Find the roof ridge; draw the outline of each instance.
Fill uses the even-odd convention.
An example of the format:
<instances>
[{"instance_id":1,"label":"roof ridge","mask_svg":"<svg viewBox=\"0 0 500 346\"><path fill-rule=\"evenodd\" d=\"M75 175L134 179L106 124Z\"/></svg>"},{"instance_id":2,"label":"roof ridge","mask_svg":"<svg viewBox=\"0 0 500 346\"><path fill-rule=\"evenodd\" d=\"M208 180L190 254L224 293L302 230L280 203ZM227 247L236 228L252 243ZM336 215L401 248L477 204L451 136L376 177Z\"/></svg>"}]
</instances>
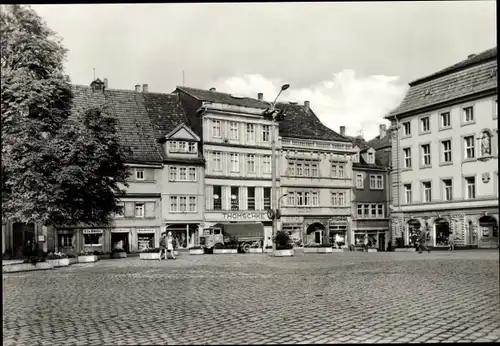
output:
<instances>
[{"instance_id":1,"label":"roof ridge","mask_svg":"<svg viewBox=\"0 0 500 346\"><path fill-rule=\"evenodd\" d=\"M127 92L137 94L153 94L162 95L175 96L175 94L173 93L160 92L152 91L154 92L149 91L145 92L138 92L134 90L130 89L107 88L105 88L105 89L105 90ZM85 88L89 89L93 88L91 86L87 85L74 83L70 83L72 86Z\"/></svg>"}]
</instances>

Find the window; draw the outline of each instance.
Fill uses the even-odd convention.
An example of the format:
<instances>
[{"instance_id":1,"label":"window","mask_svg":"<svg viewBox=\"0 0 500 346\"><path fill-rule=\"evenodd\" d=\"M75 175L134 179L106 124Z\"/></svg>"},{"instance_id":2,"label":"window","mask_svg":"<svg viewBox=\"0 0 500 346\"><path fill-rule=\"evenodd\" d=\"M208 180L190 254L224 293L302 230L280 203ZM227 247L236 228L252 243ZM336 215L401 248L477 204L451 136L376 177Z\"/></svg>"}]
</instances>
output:
<instances>
[{"instance_id":1,"label":"window","mask_svg":"<svg viewBox=\"0 0 500 346\"><path fill-rule=\"evenodd\" d=\"M430 166L431 164L431 151L430 144L423 144L422 146L421 144L422 160L422 165L425 166Z\"/></svg>"},{"instance_id":2,"label":"window","mask_svg":"<svg viewBox=\"0 0 500 346\"><path fill-rule=\"evenodd\" d=\"M169 169L169 180L172 181L176 181L177 179L177 167L173 166L170 166Z\"/></svg>"},{"instance_id":3,"label":"window","mask_svg":"<svg viewBox=\"0 0 500 346\"><path fill-rule=\"evenodd\" d=\"M182 212L186 212L187 210L187 197L185 196L180 196L178 197L179 203L178 201L179 207L179 211Z\"/></svg>"},{"instance_id":4,"label":"window","mask_svg":"<svg viewBox=\"0 0 500 346\"><path fill-rule=\"evenodd\" d=\"M268 155L264 155L263 158L263 173L271 173L271 157Z\"/></svg>"},{"instance_id":5,"label":"window","mask_svg":"<svg viewBox=\"0 0 500 346\"><path fill-rule=\"evenodd\" d=\"M430 130L430 118L428 117L424 117L420 119L421 127L421 132L429 132Z\"/></svg>"},{"instance_id":6,"label":"window","mask_svg":"<svg viewBox=\"0 0 500 346\"><path fill-rule=\"evenodd\" d=\"M384 216L384 208L383 204L378 204L376 205L377 207L377 217L383 218Z\"/></svg>"},{"instance_id":7,"label":"window","mask_svg":"<svg viewBox=\"0 0 500 346\"><path fill-rule=\"evenodd\" d=\"M247 209L250 210L255 210L255 187L248 187L247 190Z\"/></svg>"},{"instance_id":8,"label":"window","mask_svg":"<svg viewBox=\"0 0 500 346\"><path fill-rule=\"evenodd\" d=\"M187 179L187 167L179 167L179 180L184 181L188 180Z\"/></svg>"},{"instance_id":9,"label":"window","mask_svg":"<svg viewBox=\"0 0 500 346\"><path fill-rule=\"evenodd\" d=\"M230 156L230 168L231 172L239 172L240 168L239 167L239 154L235 153L231 153Z\"/></svg>"},{"instance_id":10,"label":"window","mask_svg":"<svg viewBox=\"0 0 500 346\"><path fill-rule=\"evenodd\" d=\"M267 187L264 187L264 210L267 210L271 208L271 188Z\"/></svg>"},{"instance_id":11,"label":"window","mask_svg":"<svg viewBox=\"0 0 500 346\"><path fill-rule=\"evenodd\" d=\"M59 248L60 247L72 247L73 241L73 235L71 234L59 234L58 239Z\"/></svg>"},{"instance_id":12,"label":"window","mask_svg":"<svg viewBox=\"0 0 500 346\"><path fill-rule=\"evenodd\" d=\"M364 187L364 175L361 173L357 173L356 176L356 188L361 189L365 188Z\"/></svg>"},{"instance_id":13,"label":"window","mask_svg":"<svg viewBox=\"0 0 500 346\"><path fill-rule=\"evenodd\" d=\"M403 128L403 132L404 136L410 136L411 134L411 124L410 122L406 122L402 124Z\"/></svg>"},{"instance_id":14,"label":"window","mask_svg":"<svg viewBox=\"0 0 500 346\"><path fill-rule=\"evenodd\" d=\"M404 168L410 168L412 167L411 156L411 148L404 148L403 151L404 164Z\"/></svg>"},{"instance_id":15,"label":"window","mask_svg":"<svg viewBox=\"0 0 500 346\"><path fill-rule=\"evenodd\" d=\"M442 180L443 186L443 199L446 201L451 201L453 197L452 190L452 180L450 179L444 179Z\"/></svg>"},{"instance_id":16,"label":"window","mask_svg":"<svg viewBox=\"0 0 500 346\"><path fill-rule=\"evenodd\" d=\"M189 199L189 212L196 212L197 209L196 196L190 196Z\"/></svg>"},{"instance_id":17,"label":"window","mask_svg":"<svg viewBox=\"0 0 500 346\"><path fill-rule=\"evenodd\" d=\"M331 202L333 206L345 206L346 204L346 194L345 192L333 191L331 193Z\"/></svg>"},{"instance_id":18,"label":"window","mask_svg":"<svg viewBox=\"0 0 500 346\"><path fill-rule=\"evenodd\" d=\"M468 106L470 107L464 107L463 110L463 119L464 123L469 123L474 121L474 111L473 106Z\"/></svg>"},{"instance_id":19,"label":"window","mask_svg":"<svg viewBox=\"0 0 500 346\"><path fill-rule=\"evenodd\" d=\"M319 206L319 196L318 192L312 192L312 205L315 206Z\"/></svg>"},{"instance_id":20,"label":"window","mask_svg":"<svg viewBox=\"0 0 500 346\"><path fill-rule=\"evenodd\" d=\"M118 202L118 206L121 208L121 212L115 213L115 217L118 218L123 218L124 216L124 210L125 204L122 202Z\"/></svg>"},{"instance_id":21,"label":"window","mask_svg":"<svg viewBox=\"0 0 500 346\"><path fill-rule=\"evenodd\" d=\"M144 203L135 203L135 217L139 218L143 218L144 216L144 211L145 211L144 207Z\"/></svg>"},{"instance_id":22,"label":"window","mask_svg":"<svg viewBox=\"0 0 500 346\"><path fill-rule=\"evenodd\" d=\"M269 142L270 140L270 126L268 125L263 125L263 141L265 142Z\"/></svg>"},{"instance_id":23,"label":"window","mask_svg":"<svg viewBox=\"0 0 500 346\"><path fill-rule=\"evenodd\" d=\"M471 159L475 158L475 141L474 136L468 136L464 137L464 151L465 159Z\"/></svg>"},{"instance_id":24,"label":"window","mask_svg":"<svg viewBox=\"0 0 500 346\"><path fill-rule=\"evenodd\" d=\"M136 180L145 180L144 169L135 169L135 176Z\"/></svg>"},{"instance_id":25,"label":"window","mask_svg":"<svg viewBox=\"0 0 500 346\"><path fill-rule=\"evenodd\" d=\"M411 184L405 184L404 187L404 191L405 203L409 204L412 203L412 188Z\"/></svg>"},{"instance_id":26,"label":"window","mask_svg":"<svg viewBox=\"0 0 500 346\"><path fill-rule=\"evenodd\" d=\"M432 200L432 189L431 182L429 181L425 182L422 182L423 192L423 196L424 202L431 202Z\"/></svg>"},{"instance_id":27,"label":"window","mask_svg":"<svg viewBox=\"0 0 500 346\"><path fill-rule=\"evenodd\" d=\"M235 186L233 186L230 188L231 196L230 194L231 204L231 210L235 211L239 210L239 187Z\"/></svg>"},{"instance_id":28,"label":"window","mask_svg":"<svg viewBox=\"0 0 500 346\"><path fill-rule=\"evenodd\" d=\"M221 171L222 169L222 153L220 152L215 152L213 153L214 169L216 171Z\"/></svg>"},{"instance_id":29,"label":"window","mask_svg":"<svg viewBox=\"0 0 500 346\"><path fill-rule=\"evenodd\" d=\"M172 142L170 142L169 147L169 152L178 152L178 142L174 141Z\"/></svg>"},{"instance_id":30,"label":"window","mask_svg":"<svg viewBox=\"0 0 500 346\"><path fill-rule=\"evenodd\" d=\"M311 165L311 173L312 177L317 177L319 176L318 171L318 165L314 163L312 164Z\"/></svg>"},{"instance_id":31,"label":"window","mask_svg":"<svg viewBox=\"0 0 500 346\"><path fill-rule=\"evenodd\" d=\"M196 153L197 151L197 147L195 142L189 142L188 145L188 152L191 153Z\"/></svg>"},{"instance_id":32,"label":"window","mask_svg":"<svg viewBox=\"0 0 500 346\"><path fill-rule=\"evenodd\" d=\"M441 126L442 128L446 128L451 126L451 121L450 112L444 112L440 114Z\"/></svg>"},{"instance_id":33,"label":"window","mask_svg":"<svg viewBox=\"0 0 500 346\"><path fill-rule=\"evenodd\" d=\"M189 174L188 178L189 180L190 181L196 181L196 167L190 167L188 168Z\"/></svg>"},{"instance_id":34,"label":"window","mask_svg":"<svg viewBox=\"0 0 500 346\"><path fill-rule=\"evenodd\" d=\"M307 163L304 164L303 176L308 177L309 177L311 173L310 172L310 165Z\"/></svg>"},{"instance_id":35,"label":"window","mask_svg":"<svg viewBox=\"0 0 500 346\"><path fill-rule=\"evenodd\" d=\"M343 178L344 176L345 169L344 168L344 164L338 163L333 163L331 167L331 169L332 177L339 178Z\"/></svg>"},{"instance_id":36,"label":"window","mask_svg":"<svg viewBox=\"0 0 500 346\"><path fill-rule=\"evenodd\" d=\"M493 111L493 119L497 119L498 117L498 106L497 99L495 99L493 103L494 108Z\"/></svg>"},{"instance_id":37,"label":"window","mask_svg":"<svg viewBox=\"0 0 500 346\"><path fill-rule=\"evenodd\" d=\"M481 156L487 156L492 154L491 145L491 133L488 131L484 131L481 133L480 142L480 150Z\"/></svg>"},{"instance_id":38,"label":"window","mask_svg":"<svg viewBox=\"0 0 500 346\"><path fill-rule=\"evenodd\" d=\"M302 176L303 174L302 163L296 163L296 175L298 176Z\"/></svg>"},{"instance_id":39,"label":"window","mask_svg":"<svg viewBox=\"0 0 500 346\"><path fill-rule=\"evenodd\" d=\"M465 178L466 192L466 198L468 199L472 199L476 198L475 177L467 177Z\"/></svg>"},{"instance_id":40,"label":"window","mask_svg":"<svg viewBox=\"0 0 500 346\"><path fill-rule=\"evenodd\" d=\"M357 216L359 217L363 217L363 205L361 204L357 204Z\"/></svg>"},{"instance_id":41,"label":"window","mask_svg":"<svg viewBox=\"0 0 500 346\"><path fill-rule=\"evenodd\" d=\"M255 142L255 125L253 124L248 124L246 125L247 135L247 142Z\"/></svg>"},{"instance_id":42,"label":"window","mask_svg":"<svg viewBox=\"0 0 500 346\"><path fill-rule=\"evenodd\" d=\"M238 123L236 122L230 122L229 125L230 139L234 139L235 140L239 138Z\"/></svg>"},{"instance_id":43,"label":"window","mask_svg":"<svg viewBox=\"0 0 500 346\"><path fill-rule=\"evenodd\" d=\"M222 137L221 136L221 122L218 120L213 120L213 137L218 138Z\"/></svg>"},{"instance_id":44,"label":"window","mask_svg":"<svg viewBox=\"0 0 500 346\"><path fill-rule=\"evenodd\" d=\"M375 159L374 154L373 152L368 152L367 155L367 163L372 164L374 164L375 160L373 159Z\"/></svg>"},{"instance_id":45,"label":"window","mask_svg":"<svg viewBox=\"0 0 500 346\"><path fill-rule=\"evenodd\" d=\"M383 176L381 175L370 175L370 189L383 189Z\"/></svg>"},{"instance_id":46,"label":"window","mask_svg":"<svg viewBox=\"0 0 500 346\"><path fill-rule=\"evenodd\" d=\"M319 193L316 191L298 191L294 192L288 192L288 206L295 206L302 207L306 206L308 207L315 206L319 206Z\"/></svg>"},{"instance_id":47,"label":"window","mask_svg":"<svg viewBox=\"0 0 500 346\"><path fill-rule=\"evenodd\" d=\"M384 209L383 204L357 204L357 214L358 218L384 218Z\"/></svg>"},{"instance_id":48,"label":"window","mask_svg":"<svg viewBox=\"0 0 500 346\"><path fill-rule=\"evenodd\" d=\"M359 163L359 153L355 153L357 154L352 155L352 161L356 163Z\"/></svg>"},{"instance_id":49,"label":"window","mask_svg":"<svg viewBox=\"0 0 500 346\"><path fill-rule=\"evenodd\" d=\"M178 211L177 201L177 197L175 196L170 196L170 212L174 212Z\"/></svg>"},{"instance_id":50,"label":"window","mask_svg":"<svg viewBox=\"0 0 500 346\"><path fill-rule=\"evenodd\" d=\"M94 233L92 234L84 234L84 246L99 246L101 245L101 241L102 233Z\"/></svg>"},{"instance_id":51,"label":"window","mask_svg":"<svg viewBox=\"0 0 500 346\"><path fill-rule=\"evenodd\" d=\"M447 162L445 163L452 162L451 144L451 140L445 140L441 142L442 148L442 162Z\"/></svg>"},{"instance_id":52,"label":"window","mask_svg":"<svg viewBox=\"0 0 500 346\"><path fill-rule=\"evenodd\" d=\"M251 154L247 156L247 172L250 173L255 173L255 155Z\"/></svg>"},{"instance_id":53,"label":"window","mask_svg":"<svg viewBox=\"0 0 500 346\"><path fill-rule=\"evenodd\" d=\"M213 186L213 209L216 210L222 210L222 187L220 186Z\"/></svg>"},{"instance_id":54,"label":"window","mask_svg":"<svg viewBox=\"0 0 500 346\"><path fill-rule=\"evenodd\" d=\"M291 192L289 192L287 198L287 205L290 206L294 206L295 204L295 193Z\"/></svg>"}]
</instances>

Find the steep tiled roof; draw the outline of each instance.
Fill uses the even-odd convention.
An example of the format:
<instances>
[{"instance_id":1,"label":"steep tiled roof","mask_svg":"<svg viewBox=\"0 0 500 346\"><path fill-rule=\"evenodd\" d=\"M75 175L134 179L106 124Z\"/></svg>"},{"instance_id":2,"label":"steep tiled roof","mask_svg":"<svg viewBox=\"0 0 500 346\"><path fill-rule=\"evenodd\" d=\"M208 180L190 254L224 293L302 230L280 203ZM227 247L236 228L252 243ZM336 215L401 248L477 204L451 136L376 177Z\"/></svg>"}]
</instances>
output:
<instances>
[{"instance_id":1,"label":"steep tiled roof","mask_svg":"<svg viewBox=\"0 0 500 346\"><path fill-rule=\"evenodd\" d=\"M241 97L225 93L194 88L177 86L177 90L180 90L184 92L201 101L205 101L224 104L247 107L266 109L271 105L267 102L255 99L246 97Z\"/></svg>"},{"instance_id":2,"label":"steep tiled roof","mask_svg":"<svg viewBox=\"0 0 500 346\"><path fill-rule=\"evenodd\" d=\"M275 108L282 109L286 109L284 119L279 122L279 132L281 137L290 137L308 139L315 139L327 141L351 142L347 137L342 136L324 125L310 108L302 105L283 103L277 103Z\"/></svg>"},{"instance_id":3,"label":"steep tiled roof","mask_svg":"<svg viewBox=\"0 0 500 346\"><path fill-rule=\"evenodd\" d=\"M353 162L353 169L357 169L355 168L362 169L382 170L384 170L385 172L386 169L377 158L376 156L375 159L375 164L368 164L364 159L362 155L360 155L359 158L359 163Z\"/></svg>"},{"instance_id":4,"label":"steep tiled roof","mask_svg":"<svg viewBox=\"0 0 500 346\"><path fill-rule=\"evenodd\" d=\"M473 58L462 61L437 73L410 83L410 87L400 105L385 118L390 118L412 111L432 106L438 106L439 104L485 91L497 89L497 74L496 47L477 55Z\"/></svg>"},{"instance_id":5,"label":"steep tiled roof","mask_svg":"<svg viewBox=\"0 0 500 346\"><path fill-rule=\"evenodd\" d=\"M376 150L378 150L384 148L391 147L391 140L390 135L386 135L382 138L379 137L381 136L377 136L371 140L367 142L367 145L371 147Z\"/></svg>"},{"instance_id":6,"label":"steep tiled roof","mask_svg":"<svg viewBox=\"0 0 500 346\"><path fill-rule=\"evenodd\" d=\"M181 123L187 123L187 118L181 108L175 95L154 93L143 93L126 90L106 89L93 91L91 87L79 85L72 85L74 95L73 104L73 114L79 113L93 106L106 106L107 111L118 119L117 125L120 144L131 149L132 155L127 158L127 162L162 162L166 157L161 145L155 140L165 135Z\"/></svg>"}]
</instances>

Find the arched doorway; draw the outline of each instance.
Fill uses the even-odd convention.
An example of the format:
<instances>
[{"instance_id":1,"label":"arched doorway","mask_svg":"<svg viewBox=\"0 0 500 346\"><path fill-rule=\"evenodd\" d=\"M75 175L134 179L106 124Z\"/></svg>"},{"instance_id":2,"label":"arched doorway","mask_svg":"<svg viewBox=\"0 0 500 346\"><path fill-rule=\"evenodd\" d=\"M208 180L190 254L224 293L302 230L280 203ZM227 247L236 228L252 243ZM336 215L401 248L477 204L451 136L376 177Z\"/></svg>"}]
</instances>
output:
<instances>
[{"instance_id":1,"label":"arched doorway","mask_svg":"<svg viewBox=\"0 0 500 346\"><path fill-rule=\"evenodd\" d=\"M319 222L315 222L308 226L307 230L306 231L306 244L322 244L325 237L328 239L328 233L325 226Z\"/></svg>"},{"instance_id":2,"label":"arched doorway","mask_svg":"<svg viewBox=\"0 0 500 346\"><path fill-rule=\"evenodd\" d=\"M486 215L478 219L479 228L479 232L478 236L480 241L479 246L485 248L494 248L498 247L498 224L497 220L493 217L488 215Z\"/></svg>"},{"instance_id":3,"label":"arched doorway","mask_svg":"<svg viewBox=\"0 0 500 346\"><path fill-rule=\"evenodd\" d=\"M434 222L434 233L433 231L434 239L434 246L448 246L449 236L451 233L449 221L443 218L437 218Z\"/></svg>"},{"instance_id":4,"label":"arched doorway","mask_svg":"<svg viewBox=\"0 0 500 346\"><path fill-rule=\"evenodd\" d=\"M421 227L421 224L419 220L415 219L412 219L408 221L407 226L407 230L405 239L405 243L409 245L410 247L414 247L416 242L418 238Z\"/></svg>"}]
</instances>

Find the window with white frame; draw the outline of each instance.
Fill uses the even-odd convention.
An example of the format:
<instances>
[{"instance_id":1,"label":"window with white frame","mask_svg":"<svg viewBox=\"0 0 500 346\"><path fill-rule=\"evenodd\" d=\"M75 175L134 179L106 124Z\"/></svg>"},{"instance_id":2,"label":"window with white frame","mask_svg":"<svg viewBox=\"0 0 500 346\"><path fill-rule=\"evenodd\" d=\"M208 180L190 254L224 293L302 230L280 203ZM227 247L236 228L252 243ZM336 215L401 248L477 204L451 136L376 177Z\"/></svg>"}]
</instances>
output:
<instances>
[{"instance_id":1,"label":"window with white frame","mask_svg":"<svg viewBox=\"0 0 500 346\"><path fill-rule=\"evenodd\" d=\"M263 173L271 173L271 156L267 155L265 155L261 158L263 158Z\"/></svg>"},{"instance_id":2,"label":"window with white frame","mask_svg":"<svg viewBox=\"0 0 500 346\"><path fill-rule=\"evenodd\" d=\"M135 171L135 179L138 180L145 180L145 174L144 169L140 169L136 168Z\"/></svg>"},{"instance_id":3,"label":"window with white frame","mask_svg":"<svg viewBox=\"0 0 500 346\"><path fill-rule=\"evenodd\" d=\"M364 174L362 173L356 173L356 188L359 189L363 189L364 187Z\"/></svg>"},{"instance_id":4,"label":"window with white frame","mask_svg":"<svg viewBox=\"0 0 500 346\"><path fill-rule=\"evenodd\" d=\"M383 204L371 204L366 203L362 204L357 204L357 217L360 218L384 218L384 208Z\"/></svg>"},{"instance_id":5,"label":"window with white frame","mask_svg":"<svg viewBox=\"0 0 500 346\"><path fill-rule=\"evenodd\" d=\"M318 165L319 164L313 163L311 165L311 176L313 177L317 177L319 176Z\"/></svg>"},{"instance_id":6,"label":"window with white frame","mask_svg":"<svg viewBox=\"0 0 500 346\"><path fill-rule=\"evenodd\" d=\"M346 204L346 192L344 191L331 191L331 202L332 206L345 206Z\"/></svg>"},{"instance_id":7,"label":"window with white frame","mask_svg":"<svg viewBox=\"0 0 500 346\"><path fill-rule=\"evenodd\" d=\"M403 189L404 187L404 193L405 203L408 204L412 203L412 185L410 184L404 184Z\"/></svg>"},{"instance_id":8,"label":"window with white frame","mask_svg":"<svg viewBox=\"0 0 500 346\"><path fill-rule=\"evenodd\" d=\"M359 163L359 153L356 153L352 155L352 162L357 163Z\"/></svg>"},{"instance_id":9,"label":"window with white frame","mask_svg":"<svg viewBox=\"0 0 500 346\"><path fill-rule=\"evenodd\" d=\"M84 234L84 246L98 246L102 245L101 242L103 233L93 233L91 234Z\"/></svg>"},{"instance_id":10,"label":"window with white frame","mask_svg":"<svg viewBox=\"0 0 500 346\"><path fill-rule=\"evenodd\" d=\"M408 120L408 122L404 122L402 125L403 131L403 135L406 136L410 136L411 134L411 124Z\"/></svg>"},{"instance_id":11,"label":"window with white frame","mask_svg":"<svg viewBox=\"0 0 500 346\"><path fill-rule=\"evenodd\" d=\"M220 152L213 152L213 156L214 170L217 171L222 171L222 153Z\"/></svg>"},{"instance_id":12,"label":"window with white frame","mask_svg":"<svg viewBox=\"0 0 500 346\"><path fill-rule=\"evenodd\" d=\"M337 178L344 178L345 168L345 163L335 162L331 164L331 173L332 177Z\"/></svg>"},{"instance_id":13,"label":"window with white frame","mask_svg":"<svg viewBox=\"0 0 500 346\"><path fill-rule=\"evenodd\" d=\"M196 196L170 196L170 212L196 212L197 208L197 200Z\"/></svg>"},{"instance_id":14,"label":"window with white frame","mask_svg":"<svg viewBox=\"0 0 500 346\"><path fill-rule=\"evenodd\" d=\"M287 175L293 176L314 177L318 177L318 165L315 161L299 160L289 160L288 163Z\"/></svg>"},{"instance_id":15,"label":"window with white frame","mask_svg":"<svg viewBox=\"0 0 500 346\"><path fill-rule=\"evenodd\" d=\"M370 189L383 189L383 175L370 175Z\"/></svg>"},{"instance_id":16,"label":"window with white frame","mask_svg":"<svg viewBox=\"0 0 500 346\"><path fill-rule=\"evenodd\" d=\"M429 132L430 130L430 118L428 117L422 117L420 120L421 128L421 132Z\"/></svg>"},{"instance_id":17,"label":"window with white frame","mask_svg":"<svg viewBox=\"0 0 500 346\"><path fill-rule=\"evenodd\" d=\"M71 234L59 234L58 237L58 241L59 247L72 247L73 241L73 235Z\"/></svg>"},{"instance_id":18,"label":"window with white frame","mask_svg":"<svg viewBox=\"0 0 500 346\"><path fill-rule=\"evenodd\" d=\"M451 140L443 140L445 141L441 141L442 151L442 162L443 162L447 163L452 162L452 157L451 144L452 146Z\"/></svg>"},{"instance_id":19,"label":"window with white frame","mask_svg":"<svg viewBox=\"0 0 500 346\"><path fill-rule=\"evenodd\" d=\"M373 152L367 152L367 163L370 164L374 164L375 160L375 156Z\"/></svg>"},{"instance_id":20,"label":"window with white frame","mask_svg":"<svg viewBox=\"0 0 500 346\"><path fill-rule=\"evenodd\" d=\"M237 186L231 186L230 189L230 199L231 209L232 211L236 211L240 209L239 200L239 187Z\"/></svg>"},{"instance_id":21,"label":"window with white frame","mask_svg":"<svg viewBox=\"0 0 500 346\"><path fill-rule=\"evenodd\" d=\"M312 196L312 200L311 202L313 206L318 206L319 204L319 196L318 192L314 192L314 190L311 194Z\"/></svg>"},{"instance_id":22,"label":"window with white frame","mask_svg":"<svg viewBox=\"0 0 500 346\"><path fill-rule=\"evenodd\" d=\"M179 211L182 212L186 212L187 210L187 197L185 196L179 196L178 199Z\"/></svg>"},{"instance_id":23,"label":"window with white frame","mask_svg":"<svg viewBox=\"0 0 500 346\"><path fill-rule=\"evenodd\" d=\"M221 121L217 120L213 120L213 134L212 134L214 138L220 138L221 136Z\"/></svg>"},{"instance_id":24,"label":"window with white frame","mask_svg":"<svg viewBox=\"0 0 500 346\"><path fill-rule=\"evenodd\" d=\"M173 141L169 143L169 152L174 153L179 151L178 147L178 143L180 142Z\"/></svg>"},{"instance_id":25,"label":"window with white frame","mask_svg":"<svg viewBox=\"0 0 500 346\"><path fill-rule=\"evenodd\" d=\"M138 218L143 218L145 213L145 208L144 203L135 203L135 217Z\"/></svg>"},{"instance_id":26,"label":"window with white frame","mask_svg":"<svg viewBox=\"0 0 500 346\"><path fill-rule=\"evenodd\" d=\"M404 168L410 168L412 167L411 154L411 148L404 148L403 150Z\"/></svg>"},{"instance_id":27,"label":"window with white frame","mask_svg":"<svg viewBox=\"0 0 500 346\"><path fill-rule=\"evenodd\" d=\"M475 199L476 197L476 180L474 176L470 177L465 177L466 197L468 199Z\"/></svg>"},{"instance_id":28,"label":"window with white frame","mask_svg":"<svg viewBox=\"0 0 500 346\"><path fill-rule=\"evenodd\" d=\"M446 201L451 201L453 198L453 192L452 179L444 179L442 180L443 190L443 199Z\"/></svg>"},{"instance_id":29,"label":"window with white frame","mask_svg":"<svg viewBox=\"0 0 500 346\"><path fill-rule=\"evenodd\" d=\"M231 153L230 156L230 171L233 172L239 172L240 168L239 158L239 154L237 153Z\"/></svg>"},{"instance_id":30,"label":"window with white frame","mask_svg":"<svg viewBox=\"0 0 500 346\"><path fill-rule=\"evenodd\" d=\"M270 126L268 125L263 125L263 137L262 137L264 142L270 142Z\"/></svg>"},{"instance_id":31,"label":"window with white frame","mask_svg":"<svg viewBox=\"0 0 500 346\"><path fill-rule=\"evenodd\" d=\"M426 182L422 182L423 194L423 201L426 202L431 202L432 200L432 185L430 181L424 181Z\"/></svg>"},{"instance_id":32,"label":"window with white frame","mask_svg":"<svg viewBox=\"0 0 500 346\"><path fill-rule=\"evenodd\" d=\"M469 123L474 121L474 111L473 106L467 106L469 107L464 107L462 111L463 113L463 122L465 123Z\"/></svg>"},{"instance_id":33,"label":"window with white frame","mask_svg":"<svg viewBox=\"0 0 500 346\"><path fill-rule=\"evenodd\" d=\"M191 153L196 153L197 151L197 143L195 142L189 142L188 145L188 152Z\"/></svg>"},{"instance_id":34,"label":"window with white frame","mask_svg":"<svg viewBox=\"0 0 500 346\"><path fill-rule=\"evenodd\" d=\"M473 135L472 136L468 136L464 137L464 158L467 159L471 159L475 158L475 139Z\"/></svg>"},{"instance_id":35,"label":"window with white frame","mask_svg":"<svg viewBox=\"0 0 500 346\"><path fill-rule=\"evenodd\" d=\"M171 166L169 168L169 181L195 181L197 180L196 173L196 167Z\"/></svg>"},{"instance_id":36,"label":"window with white frame","mask_svg":"<svg viewBox=\"0 0 500 346\"><path fill-rule=\"evenodd\" d=\"M442 112L440 115L441 126L442 128L446 128L451 126L451 117L450 112Z\"/></svg>"},{"instance_id":37,"label":"window with white frame","mask_svg":"<svg viewBox=\"0 0 500 346\"><path fill-rule=\"evenodd\" d=\"M188 167L188 180L190 181L194 181L198 180L196 178L196 167Z\"/></svg>"},{"instance_id":38,"label":"window with white frame","mask_svg":"<svg viewBox=\"0 0 500 346\"><path fill-rule=\"evenodd\" d=\"M177 179L177 167L175 166L169 166L169 180L172 181L176 181Z\"/></svg>"},{"instance_id":39,"label":"window with white frame","mask_svg":"<svg viewBox=\"0 0 500 346\"><path fill-rule=\"evenodd\" d=\"M289 206L319 206L319 193L316 191L288 191L288 197L287 202Z\"/></svg>"},{"instance_id":40,"label":"window with white frame","mask_svg":"<svg viewBox=\"0 0 500 346\"><path fill-rule=\"evenodd\" d=\"M423 144L422 146L421 144L422 161L422 165L425 166L430 166L431 164L431 149L430 144Z\"/></svg>"},{"instance_id":41,"label":"window with white frame","mask_svg":"<svg viewBox=\"0 0 500 346\"><path fill-rule=\"evenodd\" d=\"M197 209L196 196L190 196L189 199L189 207L188 211L191 212L196 212Z\"/></svg>"},{"instance_id":42,"label":"window with white frame","mask_svg":"<svg viewBox=\"0 0 500 346\"><path fill-rule=\"evenodd\" d=\"M247 172L250 173L255 173L256 169L255 164L255 155L251 154L250 154L248 155L247 156Z\"/></svg>"},{"instance_id":43,"label":"window with white frame","mask_svg":"<svg viewBox=\"0 0 500 346\"><path fill-rule=\"evenodd\" d=\"M230 122L229 125L229 131L230 139L236 140L239 138L239 134L238 125L240 125L236 122Z\"/></svg>"},{"instance_id":44,"label":"window with white frame","mask_svg":"<svg viewBox=\"0 0 500 346\"><path fill-rule=\"evenodd\" d=\"M187 167L179 167L179 180L182 181L187 181Z\"/></svg>"},{"instance_id":45,"label":"window with white frame","mask_svg":"<svg viewBox=\"0 0 500 346\"><path fill-rule=\"evenodd\" d=\"M246 124L247 142L255 142L255 125L253 124L247 123L249 124Z\"/></svg>"}]
</instances>

